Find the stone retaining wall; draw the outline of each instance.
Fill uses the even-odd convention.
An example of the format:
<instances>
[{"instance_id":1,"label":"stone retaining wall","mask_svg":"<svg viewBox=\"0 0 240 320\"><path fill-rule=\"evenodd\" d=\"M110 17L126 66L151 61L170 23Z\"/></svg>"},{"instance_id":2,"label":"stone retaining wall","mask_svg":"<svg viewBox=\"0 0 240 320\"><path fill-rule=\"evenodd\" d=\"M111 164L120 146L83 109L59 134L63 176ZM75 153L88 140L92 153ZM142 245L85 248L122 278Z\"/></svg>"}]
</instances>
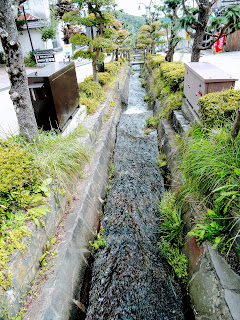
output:
<instances>
[{"instance_id":1,"label":"stone retaining wall","mask_svg":"<svg viewBox=\"0 0 240 320\"><path fill-rule=\"evenodd\" d=\"M75 291L81 288L81 284L83 280L89 254L89 241L94 239L99 225L99 214L105 194L105 190L107 183L108 164L115 142L116 128L121 112L121 99L124 103L128 94L128 88L130 71L127 66L121 73L117 82L108 94L106 101L93 116L87 116L84 123L89 133L80 141L87 144L93 152L92 159L85 169L85 178L81 179L76 192L72 210L68 214L64 214L64 224L60 224L67 202L65 197L56 198L53 194L49 200L51 211L45 218L46 229L40 226L36 227L32 222L30 226L33 232L28 248L24 253L16 252L7 268L13 273L12 289L0 292L1 311L0 316L4 316L3 308L7 310L13 317L20 308L20 302L22 298L30 289L30 282L34 280L35 275L38 269L39 257L43 254L42 250L48 239L57 232L56 238L59 239L56 250L58 251L57 260L55 266L47 272L43 286L38 291L38 298L29 307L25 318L33 320L42 319L69 319L72 309L78 308L75 302ZM111 108L111 101L115 101L116 106ZM109 116L107 120L105 115Z\"/></svg>"},{"instance_id":2,"label":"stone retaining wall","mask_svg":"<svg viewBox=\"0 0 240 320\"><path fill-rule=\"evenodd\" d=\"M198 248L195 237L187 237L184 248L184 252L189 259L189 280L188 287L192 305L197 320L240 320L240 277L232 271L230 267L224 259L218 254L216 250L211 249L211 244L206 242ZM181 180L181 173L177 168L176 162L178 151L178 147L176 141L176 134L170 122L166 119L162 118L158 127L159 145L159 149L166 154L167 166L172 175L171 187L173 191L178 189L178 185ZM185 233L191 230L194 220L200 218L205 213L199 205L191 204L186 206L186 211L183 207L183 219L185 223ZM154 109L154 113L158 114L162 112L161 102L158 100L153 103ZM145 80L148 82L146 87L151 92L149 79L150 75L147 68L145 68ZM193 122L200 124L196 119L195 114L189 114L189 119L193 119Z\"/></svg>"}]
</instances>

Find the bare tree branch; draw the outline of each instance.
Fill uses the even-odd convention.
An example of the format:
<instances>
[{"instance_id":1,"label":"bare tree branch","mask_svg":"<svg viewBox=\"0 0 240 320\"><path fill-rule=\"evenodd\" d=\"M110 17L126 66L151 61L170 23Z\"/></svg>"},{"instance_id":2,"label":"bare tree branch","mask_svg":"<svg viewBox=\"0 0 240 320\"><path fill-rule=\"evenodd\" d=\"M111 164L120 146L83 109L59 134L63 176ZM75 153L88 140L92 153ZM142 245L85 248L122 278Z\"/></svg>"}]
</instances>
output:
<instances>
[{"instance_id":1,"label":"bare tree branch","mask_svg":"<svg viewBox=\"0 0 240 320\"><path fill-rule=\"evenodd\" d=\"M193 15L193 13L188 10L185 4L185 1L187 0L182 0L182 4L184 12L188 15Z\"/></svg>"}]
</instances>

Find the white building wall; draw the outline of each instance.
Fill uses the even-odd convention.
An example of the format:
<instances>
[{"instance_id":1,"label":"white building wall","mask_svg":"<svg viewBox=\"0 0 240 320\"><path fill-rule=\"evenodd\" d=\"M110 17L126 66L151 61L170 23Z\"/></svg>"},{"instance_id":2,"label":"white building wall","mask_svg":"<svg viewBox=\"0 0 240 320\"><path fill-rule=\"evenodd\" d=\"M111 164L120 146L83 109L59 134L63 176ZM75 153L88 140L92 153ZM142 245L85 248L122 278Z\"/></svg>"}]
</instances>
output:
<instances>
[{"instance_id":1,"label":"white building wall","mask_svg":"<svg viewBox=\"0 0 240 320\"><path fill-rule=\"evenodd\" d=\"M42 40L41 38L41 34L38 30L32 29L30 29L30 33L33 45L34 50L41 49L45 49L45 44ZM24 30L22 35L19 35L21 45L24 57L25 56L26 56L30 50L31 52L32 50L29 37L27 31Z\"/></svg>"},{"instance_id":2,"label":"white building wall","mask_svg":"<svg viewBox=\"0 0 240 320\"><path fill-rule=\"evenodd\" d=\"M36 16L40 18L43 18L49 20L50 16L49 0L28 0L27 2L28 6L28 10L25 11L32 13L31 14Z\"/></svg>"}]
</instances>

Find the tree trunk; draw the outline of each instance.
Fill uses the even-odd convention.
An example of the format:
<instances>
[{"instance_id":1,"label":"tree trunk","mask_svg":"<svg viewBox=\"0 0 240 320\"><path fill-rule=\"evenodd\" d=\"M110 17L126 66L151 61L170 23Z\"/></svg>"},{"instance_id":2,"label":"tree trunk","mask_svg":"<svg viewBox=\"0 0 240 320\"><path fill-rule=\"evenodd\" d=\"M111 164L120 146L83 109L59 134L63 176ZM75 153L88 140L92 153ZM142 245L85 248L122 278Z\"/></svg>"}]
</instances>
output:
<instances>
[{"instance_id":1,"label":"tree trunk","mask_svg":"<svg viewBox=\"0 0 240 320\"><path fill-rule=\"evenodd\" d=\"M0 5L0 36L3 48L5 53L7 70L10 80L11 87L9 92L14 106L21 134L25 137L27 141L32 141L37 138L37 125L35 116L31 101L28 85L28 82L23 57L14 16L11 7L11 2L8 0L1 0Z\"/></svg>"},{"instance_id":2,"label":"tree trunk","mask_svg":"<svg viewBox=\"0 0 240 320\"><path fill-rule=\"evenodd\" d=\"M111 61L109 62L113 62L114 61L115 51L116 50L113 50L112 57L111 56Z\"/></svg>"},{"instance_id":3,"label":"tree trunk","mask_svg":"<svg viewBox=\"0 0 240 320\"><path fill-rule=\"evenodd\" d=\"M201 50L199 49L199 45L203 44L202 43L203 37L204 37L204 33L202 32L197 31L195 35L193 45L192 47L191 62L199 62L200 58L200 54Z\"/></svg>"},{"instance_id":4,"label":"tree trunk","mask_svg":"<svg viewBox=\"0 0 240 320\"><path fill-rule=\"evenodd\" d=\"M115 61L118 61L118 57L119 59L118 54L119 50L117 48L115 51Z\"/></svg>"},{"instance_id":5,"label":"tree trunk","mask_svg":"<svg viewBox=\"0 0 240 320\"><path fill-rule=\"evenodd\" d=\"M98 83L98 76L97 63L100 55L100 51L96 51L95 57L94 58L92 62L93 76L93 81Z\"/></svg>"},{"instance_id":6,"label":"tree trunk","mask_svg":"<svg viewBox=\"0 0 240 320\"><path fill-rule=\"evenodd\" d=\"M238 111L232 127L230 134L230 138L235 139L238 135L240 128L240 108Z\"/></svg>"},{"instance_id":7,"label":"tree trunk","mask_svg":"<svg viewBox=\"0 0 240 320\"><path fill-rule=\"evenodd\" d=\"M209 19L209 18L211 11L211 6L209 3L207 7L207 5L199 7L198 20L200 22L197 26L195 35L194 36L194 40L192 49L191 62L199 62L201 49L198 48L203 47L203 44L205 33Z\"/></svg>"},{"instance_id":8,"label":"tree trunk","mask_svg":"<svg viewBox=\"0 0 240 320\"><path fill-rule=\"evenodd\" d=\"M154 41L151 45L151 54L155 54L155 44Z\"/></svg>"}]
</instances>

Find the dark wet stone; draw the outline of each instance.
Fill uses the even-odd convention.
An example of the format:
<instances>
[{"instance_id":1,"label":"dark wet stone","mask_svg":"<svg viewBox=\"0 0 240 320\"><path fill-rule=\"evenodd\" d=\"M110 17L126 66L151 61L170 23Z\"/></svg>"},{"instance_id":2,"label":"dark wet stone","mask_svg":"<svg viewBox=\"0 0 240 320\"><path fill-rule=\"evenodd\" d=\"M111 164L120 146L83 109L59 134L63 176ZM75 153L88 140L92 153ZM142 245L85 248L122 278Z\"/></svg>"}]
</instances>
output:
<instances>
[{"instance_id":1,"label":"dark wet stone","mask_svg":"<svg viewBox=\"0 0 240 320\"><path fill-rule=\"evenodd\" d=\"M146 110L146 105L143 101L144 90L140 84L139 73L137 72L131 77L128 109L122 114L118 129L114 158L114 164L117 168L117 174L111 182L111 187L104 210L104 216L102 220L102 226L104 227L107 246L96 254L93 270L89 302L89 307L87 311L87 320L105 320L116 319L120 320L141 319L151 320L155 319L164 320L184 319L179 285L174 285L165 261L162 258L157 243L159 239L158 230L158 204L164 191L162 175L155 161L158 153L156 132L149 135L144 134L143 128L145 124L145 119L153 113ZM130 113L134 106L138 107L138 113Z\"/></svg>"}]
</instances>

